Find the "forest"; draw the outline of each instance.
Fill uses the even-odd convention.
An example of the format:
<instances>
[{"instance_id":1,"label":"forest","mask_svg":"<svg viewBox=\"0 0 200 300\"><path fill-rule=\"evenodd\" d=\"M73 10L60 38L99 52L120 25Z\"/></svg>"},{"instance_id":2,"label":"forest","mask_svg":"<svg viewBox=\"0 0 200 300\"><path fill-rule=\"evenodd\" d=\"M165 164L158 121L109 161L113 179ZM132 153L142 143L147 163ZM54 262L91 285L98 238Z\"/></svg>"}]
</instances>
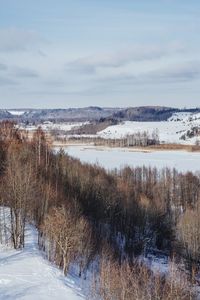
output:
<instances>
[{"instance_id":1,"label":"forest","mask_svg":"<svg viewBox=\"0 0 200 300\"><path fill-rule=\"evenodd\" d=\"M67 275L71 265L76 265L79 276L87 280L88 276L92 277L91 292L91 299L114 300L160 300L197 299L196 288L199 284L198 280L200 255L200 174L188 172L183 174L174 169L138 168L132 168L128 167L118 170L107 171L100 166L83 163L67 155L62 149L56 153L47 140L43 131L39 128L30 139L26 133L18 130L12 122L1 122L0 128L0 207L8 207L10 211L10 228L2 221L0 225L0 243L10 243L15 249L22 249L25 244L25 229L27 223L34 224L38 231L38 243L40 248L45 254L48 260L63 270L63 274ZM145 264L144 258L150 253L161 253L169 259L170 271L166 274L155 272Z\"/></svg>"}]
</instances>

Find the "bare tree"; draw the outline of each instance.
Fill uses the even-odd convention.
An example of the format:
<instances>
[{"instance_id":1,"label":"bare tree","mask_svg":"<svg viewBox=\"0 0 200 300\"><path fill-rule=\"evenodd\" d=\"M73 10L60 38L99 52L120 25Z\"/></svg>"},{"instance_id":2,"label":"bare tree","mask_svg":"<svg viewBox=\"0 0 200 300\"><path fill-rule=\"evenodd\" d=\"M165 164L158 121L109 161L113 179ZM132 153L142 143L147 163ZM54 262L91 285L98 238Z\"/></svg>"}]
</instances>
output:
<instances>
[{"instance_id":1,"label":"bare tree","mask_svg":"<svg viewBox=\"0 0 200 300\"><path fill-rule=\"evenodd\" d=\"M28 214L28 210L31 206L34 200L35 184L35 178L33 170L32 163L27 156L26 149L19 144L14 143L9 146L7 157L7 165L3 181L4 191L4 199L5 203L9 206L10 210L11 220L11 232L14 248L20 248L24 246L25 225L27 218Z\"/></svg>"}]
</instances>

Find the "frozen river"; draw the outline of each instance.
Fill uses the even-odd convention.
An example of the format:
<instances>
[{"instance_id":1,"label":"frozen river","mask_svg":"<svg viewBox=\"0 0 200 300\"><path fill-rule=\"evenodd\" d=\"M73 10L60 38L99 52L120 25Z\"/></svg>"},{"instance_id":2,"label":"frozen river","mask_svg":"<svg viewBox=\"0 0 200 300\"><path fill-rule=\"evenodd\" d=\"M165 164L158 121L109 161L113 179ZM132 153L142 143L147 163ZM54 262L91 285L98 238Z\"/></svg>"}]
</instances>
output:
<instances>
[{"instance_id":1,"label":"frozen river","mask_svg":"<svg viewBox=\"0 0 200 300\"><path fill-rule=\"evenodd\" d=\"M148 166L160 168L166 167L179 169L177 170L185 172L188 171L200 171L200 153L181 151L153 151L151 152L131 151L129 149L119 148L112 148L88 146L82 146L69 146L64 148L67 153L72 156L79 159L84 162L91 163L97 163L102 166L108 169L120 168L128 165L132 167L143 166L143 165Z\"/></svg>"}]
</instances>

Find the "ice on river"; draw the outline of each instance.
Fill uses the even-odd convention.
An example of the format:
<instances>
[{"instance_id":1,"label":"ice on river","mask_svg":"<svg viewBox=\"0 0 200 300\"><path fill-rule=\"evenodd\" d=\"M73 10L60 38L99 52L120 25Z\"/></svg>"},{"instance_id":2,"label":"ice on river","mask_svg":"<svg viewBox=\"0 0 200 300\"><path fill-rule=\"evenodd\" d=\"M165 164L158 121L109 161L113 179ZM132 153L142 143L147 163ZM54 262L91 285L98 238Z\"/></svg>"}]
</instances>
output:
<instances>
[{"instance_id":1,"label":"ice on river","mask_svg":"<svg viewBox=\"0 0 200 300\"><path fill-rule=\"evenodd\" d=\"M156 167L160 169L164 167L175 168L180 171L184 172L189 171L194 171L192 172L200 171L200 153L195 152L177 151L147 151L143 152L139 151L132 151L128 149L124 148L110 148L104 147L82 146L69 146L65 148L66 153L76 158L79 158L81 161L89 163L97 163L102 166L108 169L120 168L128 165L132 167L143 166L147 166Z\"/></svg>"}]
</instances>

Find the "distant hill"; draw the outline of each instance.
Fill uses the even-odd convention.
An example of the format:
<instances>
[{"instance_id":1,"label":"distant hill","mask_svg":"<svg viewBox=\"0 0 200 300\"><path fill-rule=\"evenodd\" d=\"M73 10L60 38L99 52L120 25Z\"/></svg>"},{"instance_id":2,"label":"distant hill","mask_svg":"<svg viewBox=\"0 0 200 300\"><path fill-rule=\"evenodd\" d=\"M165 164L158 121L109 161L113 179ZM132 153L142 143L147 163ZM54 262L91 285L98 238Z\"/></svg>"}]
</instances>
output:
<instances>
[{"instance_id":1,"label":"distant hill","mask_svg":"<svg viewBox=\"0 0 200 300\"><path fill-rule=\"evenodd\" d=\"M102 120L107 122L111 120L118 121L167 121L175 113L185 112L196 113L200 112L200 108L183 109L179 109L170 107L156 106L143 106L139 107L119 108L104 108L93 106L91 107L80 108L58 109L22 109L4 110L0 110L0 120L10 119L20 121L29 121L33 122L50 121L94 121Z\"/></svg>"},{"instance_id":2,"label":"distant hill","mask_svg":"<svg viewBox=\"0 0 200 300\"><path fill-rule=\"evenodd\" d=\"M88 107L84 108L80 108L58 109L33 109L19 110L21 109L7 111L7 115L2 113L2 116L0 113L0 119L7 119L8 117L16 120L20 120L25 121L25 120L34 121L57 120L58 121L72 121L74 120L79 121L98 120L102 118L106 118L112 115L120 110L119 108L109 108L91 107Z\"/></svg>"},{"instance_id":3,"label":"distant hill","mask_svg":"<svg viewBox=\"0 0 200 300\"><path fill-rule=\"evenodd\" d=\"M23 118L31 119L50 120L55 120L53 119L62 120L83 120L81 121L90 120L97 120L103 117L105 118L111 115L119 110L120 109L112 108L88 107L85 107L87 108L79 108L59 109L55 109L37 110L33 110L26 112L23 116Z\"/></svg>"},{"instance_id":4,"label":"distant hill","mask_svg":"<svg viewBox=\"0 0 200 300\"><path fill-rule=\"evenodd\" d=\"M113 118L120 120L127 121L162 121L166 120L171 117L173 113L178 112L179 110L175 108L165 107L160 107L147 106L143 107L131 107L118 112L114 113Z\"/></svg>"},{"instance_id":5,"label":"distant hill","mask_svg":"<svg viewBox=\"0 0 200 300\"><path fill-rule=\"evenodd\" d=\"M11 114L6 110L0 110L0 120L3 119L12 119L12 114Z\"/></svg>"}]
</instances>

